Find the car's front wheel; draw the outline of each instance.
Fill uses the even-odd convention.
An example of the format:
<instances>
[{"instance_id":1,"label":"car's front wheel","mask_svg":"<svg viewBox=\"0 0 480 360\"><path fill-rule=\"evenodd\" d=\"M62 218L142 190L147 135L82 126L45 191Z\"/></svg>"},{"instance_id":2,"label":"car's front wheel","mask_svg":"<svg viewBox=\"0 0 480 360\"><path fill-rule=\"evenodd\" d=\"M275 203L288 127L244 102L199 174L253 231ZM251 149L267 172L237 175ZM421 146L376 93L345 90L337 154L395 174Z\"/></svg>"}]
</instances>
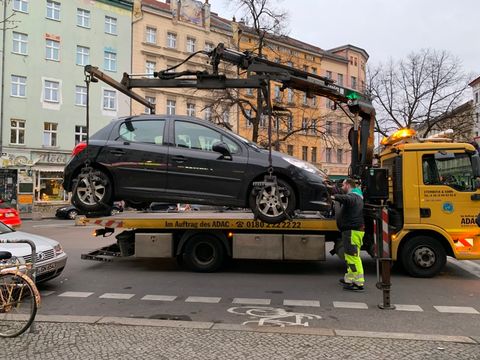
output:
<instances>
[{"instance_id":1,"label":"car's front wheel","mask_svg":"<svg viewBox=\"0 0 480 360\"><path fill-rule=\"evenodd\" d=\"M268 223L278 223L288 218L287 214L292 215L296 207L296 199L295 194L291 186L285 181L277 178L276 185L267 184L260 191L253 189L249 199L250 207L256 216L261 220Z\"/></svg>"},{"instance_id":2,"label":"car's front wheel","mask_svg":"<svg viewBox=\"0 0 480 360\"><path fill-rule=\"evenodd\" d=\"M68 219L74 220L77 215L78 215L78 211L75 209L71 209L73 210L68 211L67 216Z\"/></svg>"},{"instance_id":3,"label":"car's front wheel","mask_svg":"<svg viewBox=\"0 0 480 360\"><path fill-rule=\"evenodd\" d=\"M103 172L99 170L94 170L87 173L81 173L78 175L72 196L72 202L79 210L86 212L99 212L106 210L104 209L110 205L112 193L112 183L108 176Z\"/></svg>"}]
</instances>

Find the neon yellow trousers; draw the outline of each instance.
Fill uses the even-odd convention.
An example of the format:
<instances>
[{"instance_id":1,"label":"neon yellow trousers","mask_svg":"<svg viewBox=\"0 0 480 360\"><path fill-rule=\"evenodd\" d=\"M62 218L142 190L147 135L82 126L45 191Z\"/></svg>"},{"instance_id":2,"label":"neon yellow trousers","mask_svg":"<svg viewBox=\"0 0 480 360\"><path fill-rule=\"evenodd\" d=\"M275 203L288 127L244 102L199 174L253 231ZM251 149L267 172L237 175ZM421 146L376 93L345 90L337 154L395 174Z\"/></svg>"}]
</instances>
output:
<instances>
[{"instance_id":1,"label":"neon yellow trousers","mask_svg":"<svg viewBox=\"0 0 480 360\"><path fill-rule=\"evenodd\" d=\"M345 259L347 266L347 271L344 277L344 281L349 284L351 283L355 284L359 286L364 286L365 281L363 267L362 262L360 256L360 250L363 243L364 231L355 230L342 231L342 240L344 245L345 255Z\"/></svg>"}]
</instances>

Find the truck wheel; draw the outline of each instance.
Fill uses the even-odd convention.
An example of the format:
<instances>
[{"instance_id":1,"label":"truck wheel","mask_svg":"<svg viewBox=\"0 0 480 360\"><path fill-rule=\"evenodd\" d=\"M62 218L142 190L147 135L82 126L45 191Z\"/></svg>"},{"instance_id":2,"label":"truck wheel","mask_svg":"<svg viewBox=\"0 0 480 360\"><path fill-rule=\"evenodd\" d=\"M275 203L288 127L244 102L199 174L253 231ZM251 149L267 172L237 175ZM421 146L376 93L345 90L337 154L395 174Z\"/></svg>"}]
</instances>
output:
<instances>
[{"instance_id":1,"label":"truck wheel","mask_svg":"<svg viewBox=\"0 0 480 360\"><path fill-rule=\"evenodd\" d=\"M108 176L103 172L99 170L94 170L94 172L90 174L84 174L82 173L78 175L72 196L72 203L79 209L84 212L100 212L105 210L106 206L110 205L112 190L112 185Z\"/></svg>"},{"instance_id":2,"label":"truck wheel","mask_svg":"<svg viewBox=\"0 0 480 360\"><path fill-rule=\"evenodd\" d=\"M214 272L223 264L224 258L224 249L220 240L213 236L206 234L197 234L188 240L186 244L183 259L185 263L191 270L199 272Z\"/></svg>"},{"instance_id":3,"label":"truck wheel","mask_svg":"<svg viewBox=\"0 0 480 360\"><path fill-rule=\"evenodd\" d=\"M249 203L250 207L259 219L267 223L272 223L270 224L278 223L288 218L286 214L292 214L296 207L296 201L295 194L291 186L286 182L281 179L277 179L278 186L286 190L280 191L279 196L276 196L276 189L272 186L266 187L263 191L258 194L252 193L250 196Z\"/></svg>"},{"instance_id":4,"label":"truck wheel","mask_svg":"<svg viewBox=\"0 0 480 360\"><path fill-rule=\"evenodd\" d=\"M414 277L428 278L437 275L442 270L446 263L446 254L445 250L440 242L428 236L418 236L409 240L402 249L399 257L403 267L407 272L410 275Z\"/></svg>"}]
</instances>

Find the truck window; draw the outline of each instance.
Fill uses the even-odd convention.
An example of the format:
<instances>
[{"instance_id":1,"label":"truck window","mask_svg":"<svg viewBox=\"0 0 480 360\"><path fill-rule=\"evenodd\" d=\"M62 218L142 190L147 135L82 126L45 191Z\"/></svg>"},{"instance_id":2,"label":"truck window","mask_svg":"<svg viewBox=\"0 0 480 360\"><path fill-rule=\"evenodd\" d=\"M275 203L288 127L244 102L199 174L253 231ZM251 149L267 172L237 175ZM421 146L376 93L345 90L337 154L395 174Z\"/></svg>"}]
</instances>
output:
<instances>
[{"instance_id":1,"label":"truck window","mask_svg":"<svg viewBox=\"0 0 480 360\"><path fill-rule=\"evenodd\" d=\"M458 191L475 191L476 187L471 159L469 155L464 153L442 153L437 156L434 154L423 155L422 159L423 181L424 185L441 185L448 186Z\"/></svg>"}]
</instances>

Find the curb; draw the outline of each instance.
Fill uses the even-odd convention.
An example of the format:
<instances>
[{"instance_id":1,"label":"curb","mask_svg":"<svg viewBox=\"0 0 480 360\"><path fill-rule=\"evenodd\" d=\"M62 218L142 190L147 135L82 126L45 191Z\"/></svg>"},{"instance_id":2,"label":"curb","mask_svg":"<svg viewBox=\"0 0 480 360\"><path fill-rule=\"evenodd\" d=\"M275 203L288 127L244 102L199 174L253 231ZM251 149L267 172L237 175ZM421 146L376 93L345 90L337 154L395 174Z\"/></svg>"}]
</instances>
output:
<instances>
[{"instance_id":1,"label":"curb","mask_svg":"<svg viewBox=\"0 0 480 360\"><path fill-rule=\"evenodd\" d=\"M187 321L161 320L154 319L119 317L87 316L50 315L37 315L35 319L36 323L40 322L49 323L82 323L96 325L113 325L136 326L162 327L184 329L197 329L217 331L235 331L267 333L275 333L295 335L329 336L350 337L376 338L381 339L426 341L462 343L479 345L480 342L471 337L461 336L426 334L387 332L362 331L319 328L312 328L301 326L279 327L270 327L249 325L231 324L219 324L211 322Z\"/></svg>"}]
</instances>

